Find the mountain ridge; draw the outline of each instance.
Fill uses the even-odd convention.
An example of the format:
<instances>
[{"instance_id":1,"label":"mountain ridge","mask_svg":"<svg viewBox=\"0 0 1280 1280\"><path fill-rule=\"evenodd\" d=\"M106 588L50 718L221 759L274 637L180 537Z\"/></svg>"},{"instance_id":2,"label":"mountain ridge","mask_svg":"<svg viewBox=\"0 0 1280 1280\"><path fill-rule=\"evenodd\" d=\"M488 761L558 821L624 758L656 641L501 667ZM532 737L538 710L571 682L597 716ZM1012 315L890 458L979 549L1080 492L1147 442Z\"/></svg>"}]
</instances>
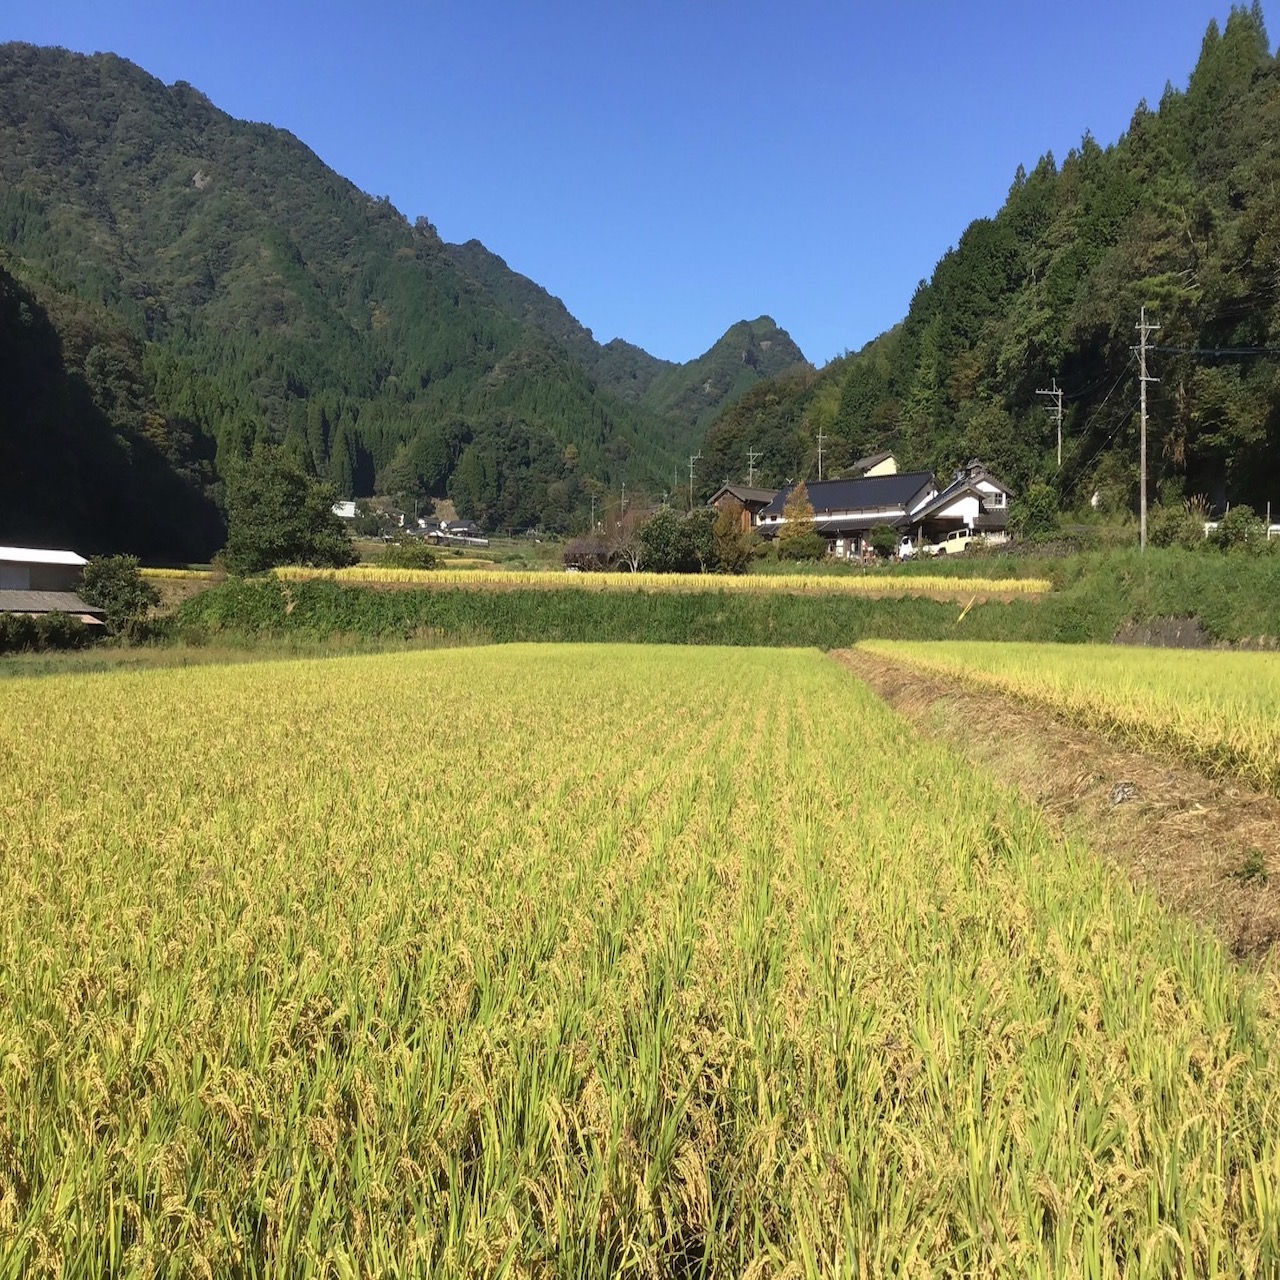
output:
<instances>
[{"instance_id":1,"label":"mountain ridge","mask_svg":"<svg viewBox=\"0 0 1280 1280\"><path fill-rule=\"evenodd\" d=\"M409 219L332 170L298 137L274 126L236 120L183 80L169 86L125 59L12 43L0 46L0 244L8 274L51 314L129 334L131 340L62 344L80 362L66 376L86 382L85 360L118 359L138 402L125 413L104 379L87 378L103 421L124 441L142 407L215 461L203 491L216 502L222 477L262 439L283 441L346 495L388 490L455 499L461 512L495 526L571 528L596 497L620 484L655 487L691 446L701 407L681 383L688 410L651 410L612 369L631 363L645 373L675 372L631 344L575 340L593 363L585 369L573 355L577 323L561 306L560 331L522 316L514 298L461 270L427 218Z\"/></svg>"}]
</instances>

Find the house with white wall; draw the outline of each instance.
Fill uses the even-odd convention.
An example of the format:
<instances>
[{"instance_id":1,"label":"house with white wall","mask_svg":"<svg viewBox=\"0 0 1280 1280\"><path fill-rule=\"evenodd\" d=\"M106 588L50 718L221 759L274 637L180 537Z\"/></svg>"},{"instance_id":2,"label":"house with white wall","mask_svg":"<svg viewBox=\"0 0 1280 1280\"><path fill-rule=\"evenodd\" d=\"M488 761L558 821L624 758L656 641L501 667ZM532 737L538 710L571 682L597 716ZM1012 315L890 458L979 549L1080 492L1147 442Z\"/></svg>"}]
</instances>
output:
<instances>
[{"instance_id":1,"label":"house with white wall","mask_svg":"<svg viewBox=\"0 0 1280 1280\"><path fill-rule=\"evenodd\" d=\"M1010 490L975 459L958 470L950 483L940 488L932 471L898 472L892 455L880 455L858 461L894 468L844 479L806 483L816 532L827 539L829 554L844 559L861 557L867 548L870 531L878 525L889 525L916 543L939 542L957 528L978 533L1001 533L1006 529ZM784 509L794 486L787 486L760 511L754 527L763 537L775 537L785 522Z\"/></svg>"}]
</instances>

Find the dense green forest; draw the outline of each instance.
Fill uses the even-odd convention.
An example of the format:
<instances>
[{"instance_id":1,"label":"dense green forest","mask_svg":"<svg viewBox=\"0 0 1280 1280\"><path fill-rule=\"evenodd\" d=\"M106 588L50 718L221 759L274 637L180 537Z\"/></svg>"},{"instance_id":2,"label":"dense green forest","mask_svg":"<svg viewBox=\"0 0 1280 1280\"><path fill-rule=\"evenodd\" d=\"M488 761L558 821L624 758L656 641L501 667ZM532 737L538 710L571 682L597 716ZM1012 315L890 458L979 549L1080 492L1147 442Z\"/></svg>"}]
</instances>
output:
<instances>
[{"instance_id":1,"label":"dense green forest","mask_svg":"<svg viewBox=\"0 0 1280 1280\"><path fill-rule=\"evenodd\" d=\"M760 354L775 349L788 364L802 357L772 322L736 327L700 361L670 366L623 342L600 347L566 311L551 324L551 297L536 315L500 271L468 268L464 248L445 245L425 217L411 223L387 201L360 192L285 131L231 119L185 82L167 86L121 58L10 44L0 47L0 459L0 538L53 539L156 556L206 555L221 544L221 484L258 440L279 440L344 495L392 494L406 502L448 496L485 526L574 528L591 499L622 483L657 488L694 445L700 420L780 365ZM629 385L627 363L661 391L652 407ZM738 364L712 384L706 360Z\"/></svg>"},{"instance_id":2,"label":"dense green forest","mask_svg":"<svg viewBox=\"0 0 1280 1280\"><path fill-rule=\"evenodd\" d=\"M1156 109L1140 104L1125 135L1106 149L1089 136L1059 164L1048 154L1028 173L1020 169L998 214L972 223L917 291L905 319L889 333L818 372L799 370L755 386L711 424L704 447L704 494L726 479L745 479L748 447L762 451L758 472L767 484L816 475L816 435L824 432L824 475L862 454L891 447L905 465L947 469L976 454L1019 490L1037 478L1057 486L1066 506L1097 498L1105 508L1131 508L1138 490L1138 390L1135 328L1142 305L1159 325L1150 362L1149 473L1154 491L1171 503L1190 495L1280 509L1280 75L1257 4L1233 11L1223 30L1211 23L1186 90L1168 87ZM1038 393L1055 379L1064 390L1064 466L1056 466L1056 425Z\"/></svg>"},{"instance_id":3,"label":"dense green forest","mask_svg":"<svg viewBox=\"0 0 1280 1280\"><path fill-rule=\"evenodd\" d=\"M625 400L655 412L676 428L703 428L717 413L762 379L808 365L803 354L787 333L768 315L735 324L703 355L683 365L662 360L617 337L602 345L570 313L563 303L531 280L511 270L503 260L474 239L463 245L445 245L445 251L464 273L513 314L559 343L591 376L599 387Z\"/></svg>"}]
</instances>

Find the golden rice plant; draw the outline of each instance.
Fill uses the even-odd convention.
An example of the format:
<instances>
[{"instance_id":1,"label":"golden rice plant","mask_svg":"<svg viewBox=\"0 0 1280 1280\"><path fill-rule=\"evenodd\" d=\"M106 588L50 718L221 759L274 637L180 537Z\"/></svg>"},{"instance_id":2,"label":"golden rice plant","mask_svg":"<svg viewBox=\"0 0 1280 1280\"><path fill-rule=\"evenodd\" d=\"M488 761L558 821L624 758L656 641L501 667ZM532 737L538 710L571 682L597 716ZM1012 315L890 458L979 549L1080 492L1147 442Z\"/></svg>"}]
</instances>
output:
<instances>
[{"instance_id":1,"label":"golden rice plant","mask_svg":"<svg viewBox=\"0 0 1280 1280\"><path fill-rule=\"evenodd\" d=\"M145 578L161 581L168 580L213 580L219 577L224 576L213 570L203 570L180 568L142 568L139 573Z\"/></svg>"},{"instance_id":2,"label":"golden rice plant","mask_svg":"<svg viewBox=\"0 0 1280 1280\"><path fill-rule=\"evenodd\" d=\"M978 682L1062 713L1086 727L1105 732L1145 751L1178 755L1215 775L1235 775L1262 789L1280 793L1280 655L1269 653L1148 649L1126 646L1088 646L967 642L865 643L862 647L917 666Z\"/></svg>"},{"instance_id":3,"label":"golden rice plant","mask_svg":"<svg viewBox=\"0 0 1280 1280\"><path fill-rule=\"evenodd\" d=\"M764 593L928 595L955 598L991 595L1036 595L1051 589L1048 579L1022 578L995 579L950 577L942 575L891 576L874 574L841 576L805 573L737 576L640 572L630 573L589 573L492 569L408 569L362 564L337 569L291 566L273 570L276 577L287 582L322 578L347 583L402 584L442 589L523 589L611 591Z\"/></svg>"},{"instance_id":4,"label":"golden rice plant","mask_svg":"<svg viewBox=\"0 0 1280 1280\"><path fill-rule=\"evenodd\" d=\"M1267 1276L1280 1268L1280 1076L1273 991L1076 844L1059 842L1030 811L956 755L925 744L839 667L815 652L608 646L507 647L10 680L0 701L0 1220L0 1272L7 1276L738 1276Z\"/></svg>"}]
</instances>

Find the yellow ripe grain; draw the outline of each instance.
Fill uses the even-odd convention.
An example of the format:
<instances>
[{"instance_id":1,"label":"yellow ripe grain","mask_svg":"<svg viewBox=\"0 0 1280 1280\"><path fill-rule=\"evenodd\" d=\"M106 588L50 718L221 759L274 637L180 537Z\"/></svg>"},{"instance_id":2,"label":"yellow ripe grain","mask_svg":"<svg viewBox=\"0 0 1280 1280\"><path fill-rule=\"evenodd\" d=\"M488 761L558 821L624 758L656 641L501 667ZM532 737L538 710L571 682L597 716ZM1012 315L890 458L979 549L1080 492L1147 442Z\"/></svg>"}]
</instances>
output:
<instances>
[{"instance_id":1,"label":"yellow ripe grain","mask_svg":"<svg viewBox=\"0 0 1280 1280\"><path fill-rule=\"evenodd\" d=\"M0 773L8 787L0 836L0 1255L5 1275L202 1274L879 1275L1273 1274L1280 1265L1280 1072L1269 988L1076 844L1057 842L1034 813L957 755L925 743L836 664L814 651L608 646L496 646L491 648L10 680L0 701Z\"/></svg>"},{"instance_id":2,"label":"yellow ripe grain","mask_svg":"<svg viewBox=\"0 0 1280 1280\"><path fill-rule=\"evenodd\" d=\"M1064 714L1088 728L1109 733L1143 750L1176 754L1216 775L1237 775L1257 787L1280 794L1280 655L1269 653L1187 651L1116 646L962 642L866 642L860 646L924 669L962 677Z\"/></svg>"},{"instance_id":3,"label":"yellow ripe grain","mask_svg":"<svg viewBox=\"0 0 1280 1280\"><path fill-rule=\"evenodd\" d=\"M1040 595L1052 589L1049 580L1030 578L958 578L941 575L865 575L789 574L732 576L715 574L615 573L587 573L485 569L432 570L383 567L373 563L334 569L291 566L272 571L282 581L305 581L319 578L349 583L416 585L431 589L471 590L521 589L554 590L747 593L932 595L965 598L981 595Z\"/></svg>"}]
</instances>

